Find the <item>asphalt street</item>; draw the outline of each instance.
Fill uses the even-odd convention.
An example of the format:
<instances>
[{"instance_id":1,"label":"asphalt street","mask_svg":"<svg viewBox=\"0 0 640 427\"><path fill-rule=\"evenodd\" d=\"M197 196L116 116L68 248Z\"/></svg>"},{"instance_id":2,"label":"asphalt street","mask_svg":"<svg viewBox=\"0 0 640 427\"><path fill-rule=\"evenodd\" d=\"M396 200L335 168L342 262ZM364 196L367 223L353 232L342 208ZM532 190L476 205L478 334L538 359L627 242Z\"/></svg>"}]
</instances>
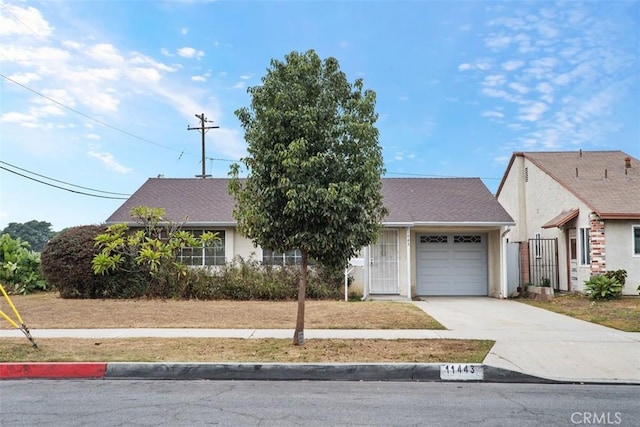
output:
<instances>
[{"instance_id":1,"label":"asphalt street","mask_svg":"<svg viewBox=\"0 0 640 427\"><path fill-rule=\"evenodd\" d=\"M527 426L615 425L636 426L640 424L640 386L608 385L569 385L413 382L200 381L62 380L9 380L0 382L0 418L2 426L201 426L205 425L250 426Z\"/></svg>"}]
</instances>

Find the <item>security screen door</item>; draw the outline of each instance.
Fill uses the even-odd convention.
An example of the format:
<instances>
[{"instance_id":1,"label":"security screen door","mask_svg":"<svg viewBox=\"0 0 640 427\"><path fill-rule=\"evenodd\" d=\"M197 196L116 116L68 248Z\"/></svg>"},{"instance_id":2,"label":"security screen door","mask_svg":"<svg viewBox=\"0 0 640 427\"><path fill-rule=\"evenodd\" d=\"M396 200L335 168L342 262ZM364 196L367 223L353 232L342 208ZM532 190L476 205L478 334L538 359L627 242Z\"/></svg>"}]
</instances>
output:
<instances>
[{"instance_id":1,"label":"security screen door","mask_svg":"<svg viewBox=\"0 0 640 427\"><path fill-rule=\"evenodd\" d=\"M398 263L398 234L397 230L383 230L380 235L376 244L371 246L370 255L370 288L369 292L372 294L399 294Z\"/></svg>"}]
</instances>

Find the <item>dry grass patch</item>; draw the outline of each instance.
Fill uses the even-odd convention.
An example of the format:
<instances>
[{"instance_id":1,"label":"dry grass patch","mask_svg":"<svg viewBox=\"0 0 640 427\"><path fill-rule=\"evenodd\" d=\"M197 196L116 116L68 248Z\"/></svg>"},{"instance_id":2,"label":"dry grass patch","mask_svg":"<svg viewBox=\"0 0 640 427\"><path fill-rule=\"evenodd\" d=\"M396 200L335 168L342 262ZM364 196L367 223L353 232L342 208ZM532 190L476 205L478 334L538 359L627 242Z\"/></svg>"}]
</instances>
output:
<instances>
[{"instance_id":1,"label":"dry grass patch","mask_svg":"<svg viewBox=\"0 0 640 427\"><path fill-rule=\"evenodd\" d=\"M307 340L304 346L294 347L289 339L108 339L104 340L76 339L38 339L39 349L34 349L26 339L11 338L0 341L0 360L7 362L60 362L89 361L114 362L218 362L345 363L371 363L375 362L394 363L481 363L493 345L494 341L482 340L404 340L356 339L352 340L326 339Z\"/></svg>"},{"instance_id":2,"label":"dry grass patch","mask_svg":"<svg viewBox=\"0 0 640 427\"><path fill-rule=\"evenodd\" d=\"M10 297L29 329L82 328L198 328L229 329L288 329L294 326L298 302L228 301L162 300L83 300L63 299L53 292ZM400 302L355 302L333 301L307 301L305 312L305 329L445 329L442 325L412 304ZM12 312L4 300L0 297L0 309L6 313ZM7 322L1 321L0 328L5 329L12 328Z\"/></svg>"},{"instance_id":3,"label":"dry grass patch","mask_svg":"<svg viewBox=\"0 0 640 427\"><path fill-rule=\"evenodd\" d=\"M553 299L546 301L523 299L517 300L524 303L583 320L628 332L640 332L640 297L630 296L622 297L621 299L608 301L594 301L589 299L585 296L574 294L558 295Z\"/></svg>"}]
</instances>

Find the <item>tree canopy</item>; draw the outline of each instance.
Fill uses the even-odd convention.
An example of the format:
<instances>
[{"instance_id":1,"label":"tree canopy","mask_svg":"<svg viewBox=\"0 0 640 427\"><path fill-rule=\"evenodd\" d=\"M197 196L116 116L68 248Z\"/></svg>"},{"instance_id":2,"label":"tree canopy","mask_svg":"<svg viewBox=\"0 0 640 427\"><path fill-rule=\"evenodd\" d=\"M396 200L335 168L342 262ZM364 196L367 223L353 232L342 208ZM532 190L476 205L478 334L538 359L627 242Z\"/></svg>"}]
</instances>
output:
<instances>
[{"instance_id":1,"label":"tree canopy","mask_svg":"<svg viewBox=\"0 0 640 427\"><path fill-rule=\"evenodd\" d=\"M52 224L45 221L32 220L25 223L21 223L11 222L0 234L8 234L14 239L18 238L29 243L33 251L40 252L49 239L54 237L56 233L51 230Z\"/></svg>"},{"instance_id":2,"label":"tree canopy","mask_svg":"<svg viewBox=\"0 0 640 427\"><path fill-rule=\"evenodd\" d=\"M239 180L239 164L232 165L230 189L237 201L234 213L240 231L261 247L284 252L295 249L301 250L305 279L307 256L329 267L345 267L349 259L376 239L380 223L386 212L382 202L380 177L384 172L381 148L378 143L378 129L374 126L378 116L375 110L375 91L364 89L362 78L350 84L335 58L320 59L314 50L303 53L293 52L285 56L285 61L272 60L261 85L248 88L252 104L235 112L243 127L248 145L248 156L242 160L248 172L246 180ZM304 282L299 290L304 299Z\"/></svg>"}]
</instances>

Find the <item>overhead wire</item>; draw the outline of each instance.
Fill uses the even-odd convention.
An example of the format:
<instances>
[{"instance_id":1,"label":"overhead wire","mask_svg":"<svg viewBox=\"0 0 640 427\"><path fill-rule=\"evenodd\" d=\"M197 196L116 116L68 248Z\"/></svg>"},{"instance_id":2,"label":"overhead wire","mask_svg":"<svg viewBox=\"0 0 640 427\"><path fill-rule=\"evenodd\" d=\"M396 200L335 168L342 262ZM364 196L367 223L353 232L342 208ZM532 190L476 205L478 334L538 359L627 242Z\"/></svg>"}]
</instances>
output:
<instances>
[{"instance_id":1,"label":"overhead wire","mask_svg":"<svg viewBox=\"0 0 640 427\"><path fill-rule=\"evenodd\" d=\"M12 170L1 165L0 168L9 172L25 178L42 184L63 190L70 192L87 196L95 197L99 198L121 200L127 200L127 197L122 197L106 196L97 194L93 194L71 189L42 181L37 179L20 173Z\"/></svg>"},{"instance_id":2,"label":"overhead wire","mask_svg":"<svg viewBox=\"0 0 640 427\"><path fill-rule=\"evenodd\" d=\"M100 190L95 189L74 184L64 181L49 177L20 167L4 161L0 160L0 163L4 164L18 170L52 181L60 183L74 187L99 193L110 194L115 195L130 196L130 193L123 193Z\"/></svg>"},{"instance_id":3,"label":"overhead wire","mask_svg":"<svg viewBox=\"0 0 640 427\"><path fill-rule=\"evenodd\" d=\"M23 84L1 73L0 76L13 83L64 108L97 123L116 131L139 140L162 148L180 153L178 161L182 158L183 155L197 156L196 154L185 151L185 149L180 150L151 140L137 135L123 129L117 127L66 105ZM450 178L458 178L458 176L436 175L412 173L387 172L386 175L414 176L419 177ZM32 32L39 37L43 37L31 28L16 16L3 4L2 5L15 19ZM206 159L212 161L237 162L241 160L208 157L207 155ZM487 180L499 180L502 178L488 177L480 177L480 179ZM112 193L115 194L124 194L122 193Z\"/></svg>"}]
</instances>

